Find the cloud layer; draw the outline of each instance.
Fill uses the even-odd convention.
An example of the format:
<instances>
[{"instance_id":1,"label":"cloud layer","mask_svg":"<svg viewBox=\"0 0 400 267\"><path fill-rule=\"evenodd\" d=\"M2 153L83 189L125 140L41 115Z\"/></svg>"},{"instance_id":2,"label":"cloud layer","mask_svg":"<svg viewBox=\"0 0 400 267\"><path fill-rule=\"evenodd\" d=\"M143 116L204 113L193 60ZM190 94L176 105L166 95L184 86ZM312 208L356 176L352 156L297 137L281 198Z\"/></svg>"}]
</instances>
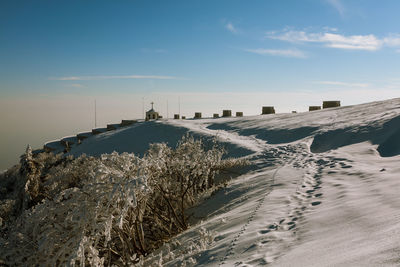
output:
<instances>
[{"instance_id":1,"label":"cloud layer","mask_svg":"<svg viewBox=\"0 0 400 267\"><path fill-rule=\"evenodd\" d=\"M316 84L327 85L334 86L349 87L366 88L370 86L370 84L366 83L353 83L337 81L316 81L312 83Z\"/></svg>"},{"instance_id":2,"label":"cloud layer","mask_svg":"<svg viewBox=\"0 0 400 267\"><path fill-rule=\"evenodd\" d=\"M147 75L116 75L114 76L78 76L58 77L50 77L49 80L70 81L91 80L99 80L118 79L145 79L166 80L176 80L180 79L180 78L172 76L167 76Z\"/></svg>"}]
</instances>

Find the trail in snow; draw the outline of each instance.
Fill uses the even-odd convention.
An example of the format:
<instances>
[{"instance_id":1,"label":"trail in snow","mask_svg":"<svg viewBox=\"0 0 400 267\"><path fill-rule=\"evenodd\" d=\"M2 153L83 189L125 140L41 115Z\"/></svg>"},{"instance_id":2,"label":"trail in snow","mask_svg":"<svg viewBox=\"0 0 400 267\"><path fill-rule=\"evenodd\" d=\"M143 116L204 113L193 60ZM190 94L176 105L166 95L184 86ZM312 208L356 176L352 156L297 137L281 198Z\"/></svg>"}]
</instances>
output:
<instances>
[{"instance_id":1,"label":"trail in snow","mask_svg":"<svg viewBox=\"0 0 400 267\"><path fill-rule=\"evenodd\" d=\"M264 141L260 140L255 137L241 136L223 130L212 130L200 125L198 129L190 128L193 130L199 130L208 134L213 134L217 131L219 137L226 141L238 143L245 143L247 147L260 152L263 156L265 161L271 160L269 151L274 151L273 156L274 161L282 160L279 167L275 165L275 169L271 179L271 185L275 184L275 177L280 169L295 162L295 166L308 167L309 171L306 172L294 195L291 196L291 208L287 213L287 217L266 226L266 229L259 229L258 231L261 235L261 245L265 248L269 255L260 260L266 263L270 263L283 252L281 248L277 243L288 242L287 238L280 239L279 236L284 235L288 230L294 232L296 226L296 222L300 219L307 208L309 200L313 197L315 191L319 190L321 185L320 176L323 166L321 163L318 171L314 171L316 163L312 160L304 161L307 156L310 157L310 154L303 152L308 149L301 145L294 146L290 145L273 147ZM241 258L243 253L248 251L252 246L241 252L236 250L236 245L254 219L257 213L263 204L266 198L273 190L273 186L265 186L263 197L256 202L252 212L248 216L240 230L233 238L228 247L225 254L220 260L219 266L227 265L229 259L232 258L236 260ZM312 201L310 206L316 206L320 204L320 201ZM243 261L236 261L234 265L240 265ZM316 198L321 197L321 194L316 193ZM253 259L253 264L261 259ZM330 119L332 124L335 116ZM325 162L323 160L319 160L319 163ZM294 238L291 233L292 239ZM274 252L278 248L280 249Z\"/></svg>"},{"instance_id":2,"label":"trail in snow","mask_svg":"<svg viewBox=\"0 0 400 267\"><path fill-rule=\"evenodd\" d=\"M210 135L218 136L218 139L221 139L226 142L230 142L243 145L259 154L261 153L263 160L257 163L258 166L263 165L261 162L264 161L266 165L270 165L271 158L275 161L283 160L278 164L282 166L277 167L272 175L271 182L272 186L275 182L275 178L279 170L286 165L290 165L295 159L298 151L294 150L289 153L288 154L287 147L272 147L265 142L253 136L242 136L223 130L212 130L200 124L194 124L195 127L190 127L191 131L200 132ZM229 258L239 258L241 253L239 251L235 251L236 245L241 237L246 231L248 227L254 219L261 206L262 206L268 194L272 192L273 187L264 187L265 192L261 199L257 200L252 212L250 213L242 227L233 238L228 247L224 256L220 260L219 266L226 265ZM262 234L265 235L273 230L277 230L285 220L284 218L277 223L269 225L268 229L258 231ZM294 229L297 217L293 217L291 221L287 223L289 224L288 230ZM264 239L263 244L268 243ZM273 151L273 158L271 155L271 151ZM306 188L306 185L301 186ZM309 193L310 189L306 192ZM312 205L316 205L316 201L315 203ZM179 122L175 124L180 124ZM248 250L247 248L244 252Z\"/></svg>"}]
</instances>

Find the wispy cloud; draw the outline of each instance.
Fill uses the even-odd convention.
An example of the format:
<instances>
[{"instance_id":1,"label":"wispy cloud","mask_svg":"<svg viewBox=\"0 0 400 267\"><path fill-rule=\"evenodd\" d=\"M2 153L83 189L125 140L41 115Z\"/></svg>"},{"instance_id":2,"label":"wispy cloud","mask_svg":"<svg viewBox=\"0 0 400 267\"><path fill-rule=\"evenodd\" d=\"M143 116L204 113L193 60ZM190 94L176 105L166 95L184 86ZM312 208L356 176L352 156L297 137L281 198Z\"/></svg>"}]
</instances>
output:
<instances>
[{"instance_id":1,"label":"wispy cloud","mask_svg":"<svg viewBox=\"0 0 400 267\"><path fill-rule=\"evenodd\" d=\"M296 31L290 30L279 33L273 32L266 33L268 38L273 39L296 43L302 42L317 43L321 43L328 47L341 49L362 50L367 50L372 51L380 49L384 42L384 40L380 40L372 34L366 35L353 35L347 36L336 33L325 32L319 33L310 33L303 31Z\"/></svg>"},{"instance_id":2,"label":"wispy cloud","mask_svg":"<svg viewBox=\"0 0 400 267\"><path fill-rule=\"evenodd\" d=\"M345 35L337 33L337 29L324 27L322 32L309 32L305 30L292 30L287 28L281 31L270 31L266 33L266 37L270 39L279 40L294 43L318 43L323 45L326 47L350 50L358 50L375 51L380 49L385 46L390 47L400 47L400 34L388 34L386 37L380 38L373 34L361 35Z\"/></svg>"},{"instance_id":3,"label":"wispy cloud","mask_svg":"<svg viewBox=\"0 0 400 267\"><path fill-rule=\"evenodd\" d=\"M341 16L344 16L346 10L343 4L340 0L326 0L326 2L332 6Z\"/></svg>"},{"instance_id":4,"label":"wispy cloud","mask_svg":"<svg viewBox=\"0 0 400 267\"><path fill-rule=\"evenodd\" d=\"M346 36L338 34L328 33L324 33L321 37L320 42L326 43L326 46L334 48L347 49L363 50L367 50L372 51L380 49L382 45L382 41L377 38L372 34L368 35L358 35Z\"/></svg>"},{"instance_id":5,"label":"wispy cloud","mask_svg":"<svg viewBox=\"0 0 400 267\"><path fill-rule=\"evenodd\" d=\"M99 80L118 79L143 79L164 80L174 80L183 79L178 77L172 76L167 76L147 75L116 75L114 76L77 76L57 77L50 77L49 80L70 81L91 80Z\"/></svg>"},{"instance_id":6,"label":"wispy cloud","mask_svg":"<svg viewBox=\"0 0 400 267\"><path fill-rule=\"evenodd\" d=\"M315 81L312 83L316 84L327 85L334 86L351 87L366 88L370 86L370 84L366 83L353 83L337 81Z\"/></svg>"},{"instance_id":7,"label":"wispy cloud","mask_svg":"<svg viewBox=\"0 0 400 267\"><path fill-rule=\"evenodd\" d=\"M238 30L231 22L227 22L225 25L225 28L232 33L236 34L237 32L238 34Z\"/></svg>"},{"instance_id":8,"label":"wispy cloud","mask_svg":"<svg viewBox=\"0 0 400 267\"><path fill-rule=\"evenodd\" d=\"M259 48L261 49L245 49L245 51L261 55L281 56L286 57L302 58L306 58L307 57L305 53L304 52L297 49L263 49Z\"/></svg>"}]
</instances>

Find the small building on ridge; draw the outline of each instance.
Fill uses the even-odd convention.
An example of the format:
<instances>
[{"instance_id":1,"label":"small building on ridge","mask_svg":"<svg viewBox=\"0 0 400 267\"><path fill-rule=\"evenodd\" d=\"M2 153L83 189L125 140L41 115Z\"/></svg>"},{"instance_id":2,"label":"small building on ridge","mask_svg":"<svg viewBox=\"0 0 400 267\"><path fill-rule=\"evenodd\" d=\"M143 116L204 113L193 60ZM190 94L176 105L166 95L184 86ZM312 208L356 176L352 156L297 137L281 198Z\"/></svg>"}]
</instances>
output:
<instances>
[{"instance_id":1,"label":"small building on ridge","mask_svg":"<svg viewBox=\"0 0 400 267\"><path fill-rule=\"evenodd\" d=\"M160 117L159 113L155 111L153 106L154 104L155 103L151 102L152 108L148 111L146 113L146 117L145 119L146 121L151 120L156 120L160 118Z\"/></svg>"}]
</instances>

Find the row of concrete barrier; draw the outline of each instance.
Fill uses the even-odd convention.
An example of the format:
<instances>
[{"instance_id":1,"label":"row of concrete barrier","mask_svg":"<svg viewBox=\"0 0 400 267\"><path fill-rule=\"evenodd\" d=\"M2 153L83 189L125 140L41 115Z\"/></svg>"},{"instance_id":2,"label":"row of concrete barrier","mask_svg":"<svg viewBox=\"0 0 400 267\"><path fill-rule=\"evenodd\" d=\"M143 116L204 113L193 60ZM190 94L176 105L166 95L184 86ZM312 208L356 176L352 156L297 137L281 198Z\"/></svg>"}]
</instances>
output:
<instances>
[{"instance_id":1,"label":"row of concrete barrier","mask_svg":"<svg viewBox=\"0 0 400 267\"><path fill-rule=\"evenodd\" d=\"M80 145L83 140L88 138L88 137L109 131L111 131L127 126L134 124L137 120L123 120L118 124L109 124L104 128L96 128L91 131L78 133L77 135L72 136L68 136L61 139L48 142L44 144L43 151L48 152L68 152L73 145ZM37 152L41 152L38 149Z\"/></svg>"},{"instance_id":2,"label":"row of concrete barrier","mask_svg":"<svg viewBox=\"0 0 400 267\"><path fill-rule=\"evenodd\" d=\"M222 115L222 117L232 117L232 111L230 110L223 110ZM202 113L200 112L195 112L194 119L201 119L202 117ZM243 117L243 112L236 112L236 117ZM214 113L213 116L213 118L220 118L220 117L219 113ZM179 114L175 114L174 117L174 119L179 119ZM182 115L182 119L184 119L187 117L183 116Z\"/></svg>"},{"instance_id":3,"label":"row of concrete barrier","mask_svg":"<svg viewBox=\"0 0 400 267\"><path fill-rule=\"evenodd\" d=\"M335 107L340 107L340 101L323 101L322 109L323 107L323 109ZM275 114L275 111L274 106L263 106L262 109L262 115L269 114ZM232 117L232 111L230 110L223 110L222 115L222 117ZM309 106L309 111L321 110L321 106ZM194 119L201 119L202 117L202 113L200 112L195 112ZM236 112L236 117L243 117L243 112ZM212 118L218 118L220 117L218 113L214 113ZM179 114L174 114L174 119L178 119L180 118ZM292 111L292 113L297 113L296 111ZM185 119L184 115L183 117L182 115L182 119Z\"/></svg>"},{"instance_id":4,"label":"row of concrete barrier","mask_svg":"<svg viewBox=\"0 0 400 267\"><path fill-rule=\"evenodd\" d=\"M339 107L341 106L340 101L323 101L323 103L322 108L324 109L328 108ZM321 110L321 106L309 106L309 111Z\"/></svg>"}]
</instances>

